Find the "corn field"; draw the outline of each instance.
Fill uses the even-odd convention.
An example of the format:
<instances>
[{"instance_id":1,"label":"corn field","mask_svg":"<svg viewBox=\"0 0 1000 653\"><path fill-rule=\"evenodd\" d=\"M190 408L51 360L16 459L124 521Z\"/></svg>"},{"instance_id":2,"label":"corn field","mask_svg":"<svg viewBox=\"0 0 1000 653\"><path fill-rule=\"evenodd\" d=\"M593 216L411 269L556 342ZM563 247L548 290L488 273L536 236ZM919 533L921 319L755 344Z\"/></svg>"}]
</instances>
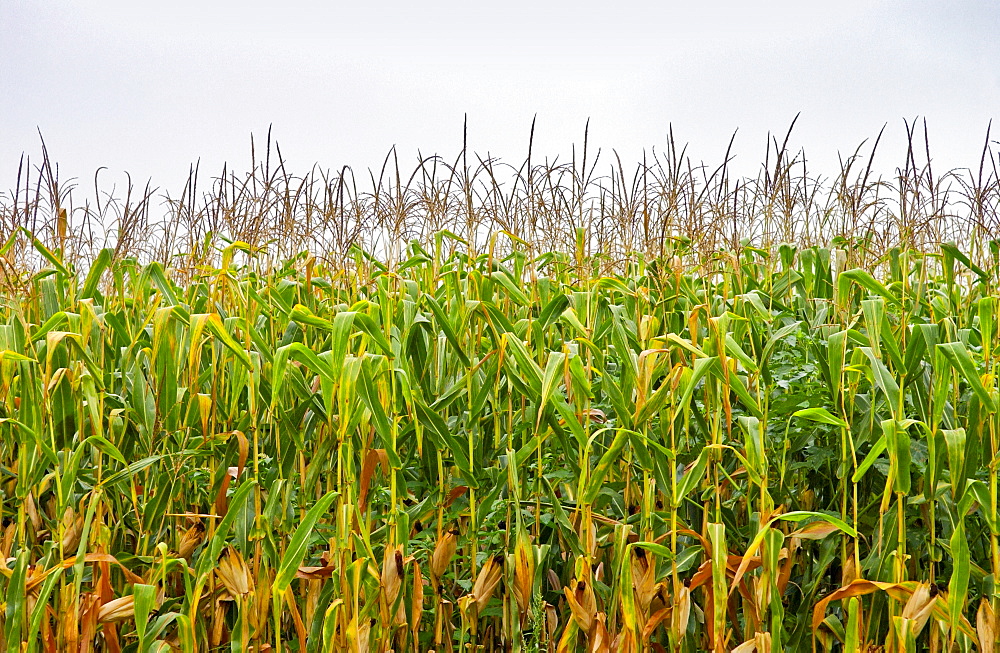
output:
<instances>
[{"instance_id":1,"label":"corn field","mask_svg":"<svg viewBox=\"0 0 1000 653\"><path fill-rule=\"evenodd\" d=\"M0 464L2 496L2 636L9 651L265 651L462 651L996 650L999 557L997 513L997 297L1000 257L984 269L952 245L931 253L893 250L876 278L839 249L746 250L740 257L721 255L708 268L683 269L679 257L633 262L619 275L599 277L586 257L448 254L414 245L392 270L358 249L350 270L327 268L310 257L263 274L232 262L240 244L222 251L222 264L178 285L160 264L114 259L106 249L81 276L35 239L34 248L50 265L31 277L22 295L5 295L0 330Z\"/></svg>"},{"instance_id":2,"label":"corn field","mask_svg":"<svg viewBox=\"0 0 1000 653\"><path fill-rule=\"evenodd\" d=\"M650 210L648 184L587 196L588 180L565 168L546 194L530 161L507 196L501 183L477 188L466 162L448 168L460 181L391 182L387 191L343 197L324 187L261 164L238 186L225 173L200 201L192 183L159 224L150 218L152 192L77 204L48 161L0 201L0 635L6 651L135 651L568 652L997 651L1000 640L998 477L1000 473L1000 246L993 229L1000 193L991 149L958 201L912 156L894 183L843 174L822 209L776 141L777 162L757 185L730 193L725 173L703 178L678 163L676 195ZM320 241L317 234L352 225L342 240ZM730 205L746 222L725 226ZM720 215L714 233L700 227Z\"/></svg>"}]
</instances>

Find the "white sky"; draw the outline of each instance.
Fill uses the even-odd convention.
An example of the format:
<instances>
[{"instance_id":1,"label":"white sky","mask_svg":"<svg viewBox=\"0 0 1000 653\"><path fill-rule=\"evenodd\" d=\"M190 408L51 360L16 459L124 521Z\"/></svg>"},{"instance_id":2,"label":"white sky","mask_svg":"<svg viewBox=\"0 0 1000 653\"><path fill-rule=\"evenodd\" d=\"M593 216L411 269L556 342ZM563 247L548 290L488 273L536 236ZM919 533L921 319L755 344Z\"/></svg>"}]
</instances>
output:
<instances>
[{"instance_id":1,"label":"white sky","mask_svg":"<svg viewBox=\"0 0 1000 653\"><path fill-rule=\"evenodd\" d=\"M419 2L194 1L144 2L0 0L0 189L12 186L20 153L39 154L38 128L65 177L76 176L87 189L98 165L178 190L190 163L201 157L203 171L215 174L224 160L242 170L249 164L249 134L262 139L270 125L292 170L303 171L316 161L326 168L377 166L393 144L408 166L420 151L454 157L461 148L463 114L468 113L470 148L518 163L525 157L531 118L537 113L536 153L567 158L590 117L591 147L616 148L626 165L641 158L642 147L664 149L669 123L695 159L719 164L733 130L739 128L735 150L743 167L760 163L768 130L783 134L796 112L803 112L791 140L824 174L834 174L838 150L848 152L889 124L877 162L885 173L902 163L903 118L927 117L937 166L977 166L989 120L1000 115L1000 2L848 2L562 2L513 0L493 4L434 0Z\"/></svg>"}]
</instances>

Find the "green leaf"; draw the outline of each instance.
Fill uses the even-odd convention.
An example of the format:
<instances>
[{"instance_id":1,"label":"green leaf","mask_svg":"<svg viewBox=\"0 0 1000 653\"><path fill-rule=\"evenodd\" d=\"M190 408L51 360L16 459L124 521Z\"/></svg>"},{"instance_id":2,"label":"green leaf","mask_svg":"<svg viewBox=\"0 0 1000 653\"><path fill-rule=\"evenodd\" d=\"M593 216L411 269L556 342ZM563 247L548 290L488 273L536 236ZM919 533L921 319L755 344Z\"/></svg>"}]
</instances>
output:
<instances>
[{"instance_id":1,"label":"green leaf","mask_svg":"<svg viewBox=\"0 0 1000 653\"><path fill-rule=\"evenodd\" d=\"M530 304L530 300L507 273L503 271L496 271L491 273L490 277L501 284L507 291L517 304L522 306L526 306Z\"/></svg>"},{"instance_id":2,"label":"green leaf","mask_svg":"<svg viewBox=\"0 0 1000 653\"><path fill-rule=\"evenodd\" d=\"M684 499L705 476L705 472L710 454L710 449L703 448L688 472L684 475L676 486L673 505L679 507Z\"/></svg>"},{"instance_id":3,"label":"green leaf","mask_svg":"<svg viewBox=\"0 0 1000 653\"><path fill-rule=\"evenodd\" d=\"M889 291L887 287L878 281L868 272L862 269L854 269L840 273L838 280L838 286L839 296L843 302L848 296L851 283L856 282L871 293L881 296L887 301L898 306L900 302L899 298Z\"/></svg>"},{"instance_id":4,"label":"green leaf","mask_svg":"<svg viewBox=\"0 0 1000 653\"><path fill-rule=\"evenodd\" d=\"M592 504L596 499L603 487L604 480L611 468L617 463L620 454L628 440L628 429L618 429L610 445L588 478L587 484L581 499L583 503Z\"/></svg>"},{"instance_id":5,"label":"green leaf","mask_svg":"<svg viewBox=\"0 0 1000 653\"><path fill-rule=\"evenodd\" d=\"M965 461L966 441L966 433L964 428L957 429L945 429L941 431L946 443L949 464L949 468L953 499L956 505L960 504L964 494L966 479Z\"/></svg>"},{"instance_id":6,"label":"green leaf","mask_svg":"<svg viewBox=\"0 0 1000 653\"><path fill-rule=\"evenodd\" d=\"M250 370L253 366L249 356L246 350L238 344L226 330L219 315L215 313L205 315L192 315L190 320L202 319L205 321L204 328L214 335L226 348L230 350L243 365L246 369Z\"/></svg>"},{"instance_id":7,"label":"green leaf","mask_svg":"<svg viewBox=\"0 0 1000 653\"><path fill-rule=\"evenodd\" d=\"M331 504L339 494L335 491L331 491L326 494L313 505L306 514L296 529L280 561L272 586L276 613L280 614L280 604L306 554L312 532L318 520L328 512Z\"/></svg>"},{"instance_id":8,"label":"green leaf","mask_svg":"<svg viewBox=\"0 0 1000 653\"><path fill-rule=\"evenodd\" d=\"M109 266L111 262L114 250L110 248L106 248L101 250L92 262L81 291L79 299L88 299L95 296L102 276Z\"/></svg>"},{"instance_id":9,"label":"green leaf","mask_svg":"<svg viewBox=\"0 0 1000 653\"><path fill-rule=\"evenodd\" d=\"M726 581L728 557L728 547L726 541L726 529L724 523L709 523L707 527L711 549L711 563L713 598L713 609L714 623L721 624L726 622L726 609L728 593ZM721 641L721 636L717 630L717 636Z\"/></svg>"},{"instance_id":10,"label":"green leaf","mask_svg":"<svg viewBox=\"0 0 1000 653\"><path fill-rule=\"evenodd\" d=\"M846 422L830 413L826 408L820 407L814 407L800 410L793 413L793 416L807 419L812 421L845 428L848 426Z\"/></svg>"},{"instance_id":11,"label":"green leaf","mask_svg":"<svg viewBox=\"0 0 1000 653\"><path fill-rule=\"evenodd\" d=\"M948 604L950 621L955 624L960 623L966 605L971 569L970 551L965 529L964 518L958 522L950 540L953 570L948 585Z\"/></svg>"},{"instance_id":12,"label":"green leaf","mask_svg":"<svg viewBox=\"0 0 1000 653\"><path fill-rule=\"evenodd\" d=\"M891 473L892 473L895 492L905 495L909 494L911 483L911 443L908 428L903 427L893 419L881 422L882 429L885 436L886 448L889 455Z\"/></svg>"},{"instance_id":13,"label":"green leaf","mask_svg":"<svg viewBox=\"0 0 1000 653\"><path fill-rule=\"evenodd\" d=\"M21 643L24 629L27 624L28 617L25 591L29 558L29 551L23 551L17 555L12 572L7 578L6 591L5 629L7 638L7 652L12 653L22 652ZM7 561L0 561L7 570Z\"/></svg>"},{"instance_id":14,"label":"green leaf","mask_svg":"<svg viewBox=\"0 0 1000 653\"><path fill-rule=\"evenodd\" d=\"M551 401L557 389L565 370L566 353L553 351L549 355L543 376L541 388L541 393L538 406L538 414L536 428L540 425L544 411L547 406Z\"/></svg>"},{"instance_id":15,"label":"green leaf","mask_svg":"<svg viewBox=\"0 0 1000 653\"><path fill-rule=\"evenodd\" d=\"M461 360L464 366L468 367L470 362L459 341L457 336L457 332L446 314L434 297L426 292L422 297L434 316L438 327L445 336L447 340Z\"/></svg>"},{"instance_id":16,"label":"green leaf","mask_svg":"<svg viewBox=\"0 0 1000 653\"><path fill-rule=\"evenodd\" d=\"M900 398L900 388L890 372L870 347L859 347L859 350L869 359L876 385L882 390L885 395L890 408L894 416L901 418L895 413L899 410Z\"/></svg>"},{"instance_id":17,"label":"green leaf","mask_svg":"<svg viewBox=\"0 0 1000 653\"><path fill-rule=\"evenodd\" d=\"M792 511L775 516L772 521L775 520L798 522L811 518L827 522L836 527L851 537L857 537L857 531L840 518L830 514L812 511Z\"/></svg>"},{"instance_id":18,"label":"green leaf","mask_svg":"<svg viewBox=\"0 0 1000 653\"><path fill-rule=\"evenodd\" d=\"M966 347L962 342L950 342L937 345L937 350L941 352L947 360L967 383L989 412L996 412L997 408L995 400L991 394L985 387Z\"/></svg>"}]
</instances>

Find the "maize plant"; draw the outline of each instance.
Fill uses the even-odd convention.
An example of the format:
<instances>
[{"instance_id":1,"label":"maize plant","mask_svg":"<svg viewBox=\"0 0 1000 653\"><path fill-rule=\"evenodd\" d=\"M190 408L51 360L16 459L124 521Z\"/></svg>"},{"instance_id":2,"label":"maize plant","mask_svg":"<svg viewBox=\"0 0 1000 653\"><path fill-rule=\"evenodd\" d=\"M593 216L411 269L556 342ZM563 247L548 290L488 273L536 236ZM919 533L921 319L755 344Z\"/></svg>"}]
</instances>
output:
<instances>
[{"instance_id":1,"label":"maize plant","mask_svg":"<svg viewBox=\"0 0 1000 653\"><path fill-rule=\"evenodd\" d=\"M442 233L430 252L414 240L392 264L357 247L335 267L304 254L279 265L259 265L252 247L236 241L220 252L220 266L178 269L102 251L81 269L38 240L15 234L0 253L27 242L46 263L3 293L0 318L0 637L7 651L328 651L375 652L546 651L551 652L996 651L1000 636L1000 527L998 523L1000 254L996 248L974 257L947 243L932 251L893 248L877 259L848 247L744 247L692 263L679 239L663 257L630 256L611 274L598 258L519 248L481 253Z\"/></svg>"}]
</instances>

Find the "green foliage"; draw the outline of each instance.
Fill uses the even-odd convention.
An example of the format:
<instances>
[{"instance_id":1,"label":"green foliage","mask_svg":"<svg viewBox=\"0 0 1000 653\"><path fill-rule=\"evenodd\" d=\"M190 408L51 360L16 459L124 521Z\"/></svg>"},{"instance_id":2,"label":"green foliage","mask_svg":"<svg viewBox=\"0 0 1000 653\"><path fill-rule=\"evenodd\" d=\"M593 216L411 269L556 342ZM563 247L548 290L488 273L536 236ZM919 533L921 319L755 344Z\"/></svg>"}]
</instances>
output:
<instances>
[{"instance_id":1,"label":"green foliage","mask_svg":"<svg viewBox=\"0 0 1000 653\"><path fill-rule=\"evenodd\" d=\"M194 651L198 650L399 651L481 646L483 650L843 650L990 649L995 644L998 577L996 275L952 247L937 255L905 250L879 265L860 268L851 251L783 248L775 258L759 249L689 270L648 259L609 277L580 252L573 266L554 254L498 257L446 251L440 236L433 256L416 246L394 266L359 252L349 267L327 267L303 256L263 273L243 246L223 251L223 268L186 271L122 259L105 249L82 276L50 249L39 250L51 267L31 277L24 292L5 294L0 311L0 633L9 650Z\"/></svg>"}]
</instances>

